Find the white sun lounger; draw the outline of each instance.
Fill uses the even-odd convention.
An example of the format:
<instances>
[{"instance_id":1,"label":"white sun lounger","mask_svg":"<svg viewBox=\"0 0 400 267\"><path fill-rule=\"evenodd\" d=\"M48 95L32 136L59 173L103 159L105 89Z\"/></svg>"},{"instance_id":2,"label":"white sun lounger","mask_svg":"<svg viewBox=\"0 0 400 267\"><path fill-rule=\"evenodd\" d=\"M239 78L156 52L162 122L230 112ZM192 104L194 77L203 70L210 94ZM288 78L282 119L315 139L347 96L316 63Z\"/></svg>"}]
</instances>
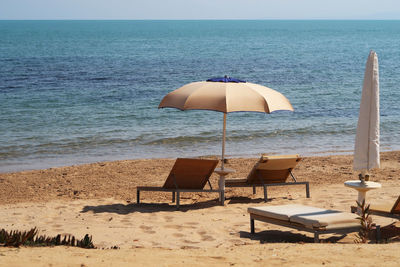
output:
<instances>
[{"instance_id":1,"label":"white sun lounger","mask_svg":"<svg viewBox=\"0 0 400 267\"><path fill-rule=\"evenodd\" d=\"M331 210L295 204L289 205L268 206L256 207L249 207L251 232L253 235L255 231L254 221L257 220L265 222L288 227L303 231L314 233L314 242L319 243L319 234L330 233L346 233L359 231L360 227L360 221L357 219L358 215L335 210Z\"/></svg>"}]
</instances>

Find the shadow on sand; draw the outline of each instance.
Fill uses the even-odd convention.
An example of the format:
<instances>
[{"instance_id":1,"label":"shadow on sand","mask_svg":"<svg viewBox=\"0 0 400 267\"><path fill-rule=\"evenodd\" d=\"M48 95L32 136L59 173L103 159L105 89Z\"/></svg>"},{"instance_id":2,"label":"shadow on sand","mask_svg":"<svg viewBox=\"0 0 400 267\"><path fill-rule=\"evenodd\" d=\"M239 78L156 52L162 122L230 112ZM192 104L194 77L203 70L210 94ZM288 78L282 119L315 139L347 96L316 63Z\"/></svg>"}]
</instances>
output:
<instances>
[{"instance_id":1,"label":"shadow on sand","mask_svg":"<svg viewBox=\"0 0 400 267\"><path fill-rule=\"evenodd\" d=\"M82 209L81 213L89 212L91 211L95 213L105 213L128 214L138 212L142 213L167 212L173 212L177 211L176 205L173 203L169 204L165 203L142 203L138 204L134 203L128 204L115 204L92 206L86 206ZM207 201L194 203L192 204L186 204L180 205L179 211L186 212L190 210L194 210L210 208L219 205L219 201L216 199Z\"/></svg>"},{"instance_id":2,"label":"shadow on sand","mask_svg":"<svg viewBox=\"0 0 400 267\"><path fill-rule=\"evenodd\" d=\"M90 212L91 211L95 213L107 213L126 214L138 212L143 213L166 212L173 212L177 210L175 203L142 203L138 204L134 203L125 204L117 203L115 204L102 205L94 206L86 206L82 209L82 213ZM206 209L220 205L218 198L202 202L198 202L190 204L181 204L178 211L185 212L192 210ZM247 197L231 197L226 199L225 205L242 204L252 204L263 203L265 199L261 198L254 199ZM268 203L269 202L274 199L268 199Z\"/></svg>"},{"instance_id":3,"label":"shadow on sand","mask_svg":"<svg viewBox=\"0 0 400 267\"><path fill-rule=\"evenodd\" d=\"M273 198L269 198L267 201L267 202L264 201L264 198L259 198L241 197L230 197L225 199L228 201L228 204L247 204L262 203L267 203L273 200Z\"/></svg>"},{"instance_id":4,"label":"shadow on sand","mask_svg":"<svg viewBox=\"0 0 400 267\"><path fill-rule=\"evenodd\" d=\"M249 232L240 231L240 237L258 241L262 244L265 243L314 243L314 238L298 233L294 233L289 231L269 230L265 230L267 231L262 231L252 234ZM321 238L321 243L335 243L344 238L347 235L343 235L339 236L331 236L325 239Z\"/></svg>"}]
</instances>

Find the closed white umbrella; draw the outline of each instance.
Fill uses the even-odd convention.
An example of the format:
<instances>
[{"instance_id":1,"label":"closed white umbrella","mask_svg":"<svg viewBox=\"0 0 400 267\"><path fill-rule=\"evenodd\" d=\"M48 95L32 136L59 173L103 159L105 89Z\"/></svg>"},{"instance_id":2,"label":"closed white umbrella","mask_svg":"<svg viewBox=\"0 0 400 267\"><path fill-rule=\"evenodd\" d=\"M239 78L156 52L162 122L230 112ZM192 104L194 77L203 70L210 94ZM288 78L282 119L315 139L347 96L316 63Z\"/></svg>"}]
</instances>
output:
<instances>
[{"instance_id":1,"label":"closed white umbrella","mask_svg":"<svg viewBox=\"0 0 400 267\"><path fill-rule=\"evenodd\" d=\"M360 181L356 180L345 181L345 186L352 188L358 191L358 205L357 212L361 217L362 213L361 206L365 204L365 200L367 191L380 188L381 184L369 181L369 175L367 175L367 171L374 168L379 168L380 164L379 147L379 139L380 135L379 128L379 73L378 58L375 52L371 51L367 60L362 92L359 115L355 143L353 169L361 171L359 175Z\"/></svg>"},{"instance_id":2,"label":"closed white umbrella","mask_svg":"<svg viewBox=\"0 0 400 267\"><path fill-rule=\"evenodd\" d=\"M355 144L353 170L361 170L360 179L363 181L368 170L375 168L379 168L380 164L379 145L380 132L379 127L379 70L377 54L373 51L371 51L367 60L361 99Z\"/></svg>"}]
</instances>

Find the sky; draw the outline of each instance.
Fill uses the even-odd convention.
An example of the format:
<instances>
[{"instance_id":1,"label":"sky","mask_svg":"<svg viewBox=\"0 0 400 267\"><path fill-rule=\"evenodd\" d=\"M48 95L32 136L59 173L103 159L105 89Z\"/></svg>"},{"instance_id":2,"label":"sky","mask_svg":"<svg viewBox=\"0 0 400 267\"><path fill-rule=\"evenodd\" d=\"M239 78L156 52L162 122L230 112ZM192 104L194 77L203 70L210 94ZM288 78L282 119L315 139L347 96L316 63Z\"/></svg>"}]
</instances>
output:
<instances>
[{"instance_id":1,"label":"sky","mask_svg":"<svg viewBox=\"0 0 400 267\"><path fill-rule=\"evenodd\" d=\"M154 19L164 20L199 19L400 19L400 0L270 0L0 0L0 20L27 19L39 20L56 19L83 19L94 20L111 19L131 20Z\"/></svg>"}]
</instances>

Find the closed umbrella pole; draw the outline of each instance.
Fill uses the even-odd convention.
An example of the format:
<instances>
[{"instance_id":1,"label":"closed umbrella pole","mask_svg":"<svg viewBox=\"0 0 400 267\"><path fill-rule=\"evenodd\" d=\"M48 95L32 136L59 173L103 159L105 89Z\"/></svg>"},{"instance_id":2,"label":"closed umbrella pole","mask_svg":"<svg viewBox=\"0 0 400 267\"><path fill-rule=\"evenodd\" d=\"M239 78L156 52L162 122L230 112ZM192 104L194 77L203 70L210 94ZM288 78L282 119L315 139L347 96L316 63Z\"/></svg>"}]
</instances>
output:
<instances>
[{"instance_id":1,"label":"closed umbrella pole","mask_svg":"<svg viewBox=\"0 0 400 267\"><path fill-rule=\"evenodd\" d=\"M228 114L224 113L223 118L223 129L222 146L222 155L221 159L222 159L221 165L221 169L224 170L225 154L225 147L226 131L226 119L227 115Z\"/></svg>"}]
</instances>

